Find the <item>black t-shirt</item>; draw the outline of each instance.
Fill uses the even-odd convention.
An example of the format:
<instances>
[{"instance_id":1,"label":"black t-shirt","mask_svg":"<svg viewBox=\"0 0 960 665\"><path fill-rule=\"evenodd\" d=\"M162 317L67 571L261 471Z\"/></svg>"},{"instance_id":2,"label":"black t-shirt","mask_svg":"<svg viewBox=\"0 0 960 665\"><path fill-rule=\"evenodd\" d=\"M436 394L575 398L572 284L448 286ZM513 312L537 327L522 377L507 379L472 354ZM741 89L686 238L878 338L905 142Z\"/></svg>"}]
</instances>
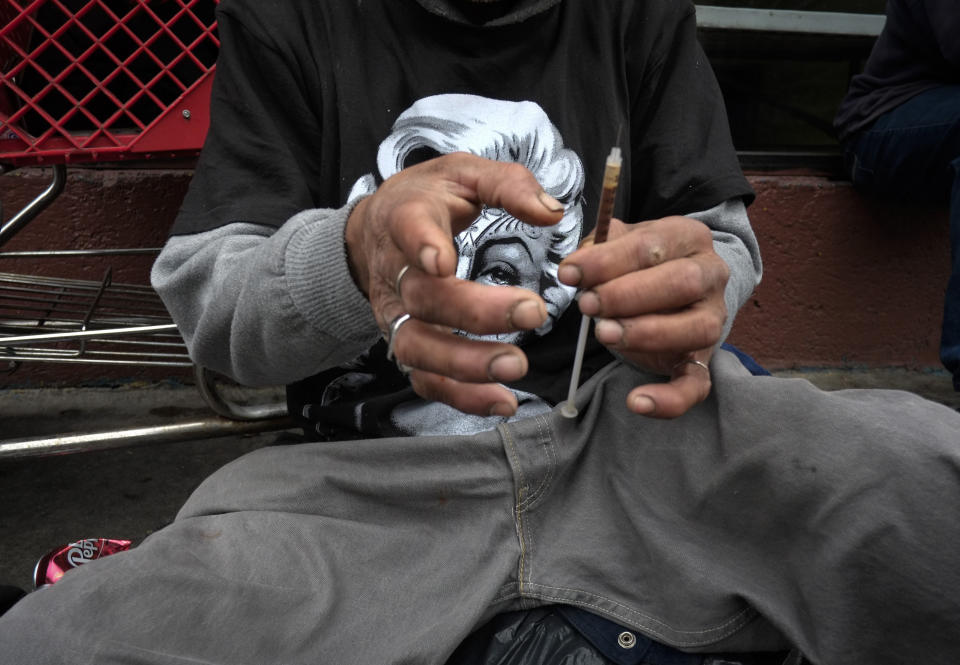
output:
<instances>
[{"instance_id":1,"label":"black t-shirt","mask_svg":"<svg viewBox=\"0 0 960 665\"><path fill-rule=\"evenodd\" d=\"M458 237L460 277L531 286L545 298L552 318L545 328L518 341L530 357L530 375L514 387L554 403L564 398L579 318L572 291L556 282L556 265L594 225L605 157L619 138L625 161L614 215L630 222L707 209L731 198L753 196L732 149L722 100L711 69L696 39L693 4L676 0L565 0L517 23L489 26L453 22L428 11L414 0L364 0L360 2L317 2L310 0L224 0L218 11L222 48L212 96L212 123L197 172L174 228L176 234L194 233L238 221L278 226L304 208L340 207L407 165L456 150L527 164L547 191L569 207L559 226L541 234L497 210L485 210L472 229ZM346 369L335 368L295 385L290 393L293 412L368 436L398 431L387 414L396 404L411 397L407 382L382 357L382 345ZM600 346L590 344L584 377L610 360Z\"/></svg>"}]
</instances>

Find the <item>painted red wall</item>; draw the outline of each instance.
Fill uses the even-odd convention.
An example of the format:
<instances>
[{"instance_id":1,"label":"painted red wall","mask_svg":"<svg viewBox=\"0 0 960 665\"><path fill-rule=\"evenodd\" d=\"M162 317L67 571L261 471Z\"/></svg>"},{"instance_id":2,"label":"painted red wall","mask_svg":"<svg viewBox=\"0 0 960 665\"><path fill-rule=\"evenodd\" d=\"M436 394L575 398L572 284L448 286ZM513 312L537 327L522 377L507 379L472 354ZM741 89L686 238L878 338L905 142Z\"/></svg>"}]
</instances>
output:
<instances>
[{"instance_id":1,"label":"painted red wall","mask_svg":"<svg viewBox=\"0 0 960 665\"><path fill-rule=\"evenodd\" d=\"M895 205L865 198L847 182L816 177L763 175L750 177L758 196L749 210L765 263L764 280L739 315L731 341L750 352L769 368L845 366L939 368L938 350L942 313L942 300L949 272L948 224L945 209Z\"/></svg>"}]
</instances>

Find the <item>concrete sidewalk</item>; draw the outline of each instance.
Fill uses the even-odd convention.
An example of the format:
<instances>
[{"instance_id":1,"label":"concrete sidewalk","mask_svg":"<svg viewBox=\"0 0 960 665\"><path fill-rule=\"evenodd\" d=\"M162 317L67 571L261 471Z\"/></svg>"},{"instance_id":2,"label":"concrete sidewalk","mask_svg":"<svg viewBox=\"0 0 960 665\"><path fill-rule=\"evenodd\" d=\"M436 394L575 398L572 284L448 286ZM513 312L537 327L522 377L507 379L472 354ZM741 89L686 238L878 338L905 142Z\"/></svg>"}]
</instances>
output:
<instances>
[{"instance_id":1,"label":"concrete sidewalk","mask_svg":"<svg viewBox=\"0 0 960 665\"><path fill-rule=\"evenodd\" d=\"M203 478L225 463L253 449L274 443L286 434L274 433L187 441L40 458L0 460L0 583L30 588L33 568L38 558L54 547L85 538L110 537L138 541L171 521L182 503ZM210 414L194 387L170 385L134 385L120 388L53 389L0 391L0 439L9 439L71 431L90 431L173 422ZM960 410L960 393L954 392L946 372L914 372L900 369L870 370L777 371L778 376L805 378L826 389L867 387L905 389Z\"/></svg>"},{"instance_id":2,"label":"concrete sidewalk","mask_svg":"<svg viewBox=\"0 0 960 665\"><path fill-rule=\"evenodd\" d=\"M33 568L38 558L51 549L84 538L110 537L138 541L172 520L180 506L200 481L225 463L249 451L275 442L282 433L275 432L126 447L94 452L21 459L0 459L0 583L31 589ZM215 417L194 387L180 384L134 384L113 388L16 389L0 390L0 439L5 440L167 425Z\"/></svg>"}]
</instances>

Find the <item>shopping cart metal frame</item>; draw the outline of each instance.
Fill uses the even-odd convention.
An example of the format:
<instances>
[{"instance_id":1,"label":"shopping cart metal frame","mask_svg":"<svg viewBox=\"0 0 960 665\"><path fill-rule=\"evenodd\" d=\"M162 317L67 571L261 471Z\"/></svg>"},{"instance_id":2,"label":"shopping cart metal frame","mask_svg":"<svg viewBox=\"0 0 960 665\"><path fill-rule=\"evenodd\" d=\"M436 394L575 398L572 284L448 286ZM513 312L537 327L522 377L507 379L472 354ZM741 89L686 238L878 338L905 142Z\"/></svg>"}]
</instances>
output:
<instances>
[{"instance_id":1,"label":"shopping cart metal frame","mask_svg":"<svg viewBox=\"0 0 960 665\"><path fill-rule=\"evenodd\" d=\"M158 163L196 158L209 125L209 97L218 46L214 11L217 0L0 0L0 173L32 165L51 169L51 179L45 190L6 221L0 204L0 259L17 258L34 261L157 253L160 248L42 249L3 252L7 242L52 205L67 185L67 165L122 164L129 161ZM99 281L0 272L0 352L8 363L75 363L193 368L182 339L159 298L149 285L116 283L109 267ZM195 366L198 390L216 415L204 423L0 442L0 457L45 454L287 427L284 403L246 405L224 395L217 375Z\"/></svg>"}]
</instances>

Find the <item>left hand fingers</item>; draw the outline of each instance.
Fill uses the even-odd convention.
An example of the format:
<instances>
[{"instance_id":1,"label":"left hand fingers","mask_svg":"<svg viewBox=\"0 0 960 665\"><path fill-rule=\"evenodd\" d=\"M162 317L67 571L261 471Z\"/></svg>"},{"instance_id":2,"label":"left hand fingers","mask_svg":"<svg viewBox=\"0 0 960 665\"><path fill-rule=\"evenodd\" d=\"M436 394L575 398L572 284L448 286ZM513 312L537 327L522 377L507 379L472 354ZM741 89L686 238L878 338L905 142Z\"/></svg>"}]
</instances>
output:
<instances>
[{"instance_id":1,"label":"left hand fingers","mask_svg":"<svg viewBox=\"0 0 960 665\"><path fill-rule=\"evenodd\" d=\"M498 383L478 383L460 382L447 376L432 373L415 368L410 375L411 385L416 393L427 400L445 403L464 413L486 416L491 415L509 417L515 414L518 408L518 402L513 392Z\"/></svg>"},{"instance_id":2,"label":"left hand fingers","mask_svg":"<svg viewBox=\"0 0 960 665\"><path fill-rule=\"evenodd\" d=\"M387 333L388 349L399 365L409 371L410 381L415 392L425 399L443 402L463 412L480 415L511 416L518 407L515 395L500 383L518 380L527 372L528 364L526 356L516 346L506 343L474 339L453 333L448 327L425 322L406 314L402 305L393 304L389 316L408 316L400 326L391 326Z\"/></svg>"},{"instance_id":3,"label":"left hand fingers","mask_svg":"<svg viewBox=\"0 0 960 665\"><path fill-rule=\"evenodd\" d=\"M472 339L451 333L448 329L411 318L403 326L402 332L394 335L392 350L397 359L404 365L466 383L510 382L518 380L526 374L528 367L527 358L521 350L511 344Z\"/></svg>"},{"instance_id":4,"label":"left hand fingers","mask_svg":"<svg viewBox=\"0 0 960 665\"><path fill-rule=\"evenodd\" d=\"M672 367L669 382L643 385L633 389L627 396L627 406L633 412L651 417L669 419L678 417L703 400L709 395L712 386L711 375L708 367L711 351L705 350L691 354Z\"/></svg>"},{"instance_id":5,"label":"left hand fingers","mask_svg":"<svg viewBox=\"0 0 960 665\"><path fill-rule=\"evenodd\" d=\"M400 291L396 291L396 281L393 287L402 300L405 310L418 320L481 335L534 329L544 324L548 315L547 307L541 298L527 289L510 286L492 286L453 277L440 278L431 276L416 268L410 268L405 272Z\"/></svg>"}]
</instances>

